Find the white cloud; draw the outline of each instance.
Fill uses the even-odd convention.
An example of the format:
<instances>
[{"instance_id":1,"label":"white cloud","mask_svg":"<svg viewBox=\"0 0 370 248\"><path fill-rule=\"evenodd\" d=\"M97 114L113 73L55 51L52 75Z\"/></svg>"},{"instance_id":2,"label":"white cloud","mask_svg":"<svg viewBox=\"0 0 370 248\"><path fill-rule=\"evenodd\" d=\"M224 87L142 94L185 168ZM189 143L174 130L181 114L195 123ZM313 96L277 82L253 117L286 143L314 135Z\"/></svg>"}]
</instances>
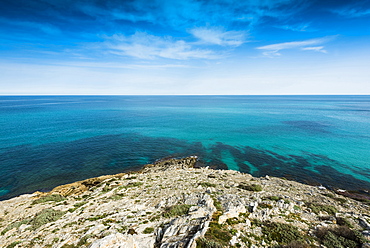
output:
<instances>
[{"instance_id":1,"label":"white cloud","mask_svg":"<svg viewBox=\"0 0 370 248\"><path fill-rule=\"evenodd\" d=\"M356 18L368 16L370 15L370 9L356 8L344 8L342 9L332 10L332 12L342 16L344 17L351 18Z\"/></svg>"},{"instance_id":2,"label":"white cloud","mask_svg":"<svg viewBox=\"0 0 370 248\"><path fill-rule=\"evenodd\" d=\"M130 36L118 35L114 35L110 37L107 37L106 45L110 53L144 59L148 59L163 58L180 60L195 59L214 59L218 57L212 50L194 48L191 44L182 40L175 40L171 37L160 37L148 34L144 32L137 32Z\"/></svg>"},{"instance_id":3,"label":"white cloud","mask_svg":"<svg viewBox=\"0 0 370 248\"><path fill-rule=\"evenodd\" d=\"M317 46L313 47L305 47L301 48L301 50L308 51L314 51L318 52L327 53L327 52L328 51L324 50L324 46Z\"/></svg>"},{"instance_id":4,"label":"white cloud","mask_svg":"<svg viewBox=\"0 0 370 248\"><path fill-rule=\"evenodd\" d=\"M246 34L245 32L241 31L225 31L220 28L213 28L199 27L201 28L197 28L190 30L190 33L197 38L202 42L206 44L211 44L225 46L232 46L236 47L241 45L245 42Z\"/></svg>"},{"instance_id":5,"label":"white cloud","mask_svg":"<svg viewBox=\"0 0 370 248\"><path fill-rule=\"evenodd\" d=\"M301 41L297 41L280 43L257 47L257 49L264 50L263 55L270 57L278 56L281 55L280 51L283 50L290 49L294 49L301 48L301 50L312 50L316 51L321 50L321 52L325 51L323 46L318 47L314 45L319 45L327 42L335 38L337 36L330 36L326 37L314 39L312 39Z\"/></svg>"},{"instance_id":6,"label":"white cloud","mask_svg":"<svg viewBox=\"0 0 370 248\"><path fill-rule=\"evenodd\" d=\"M289 30L297 32L309 32L316 31L314 28L313 30L310 26L312 25L309 23L297 23L299 24L288 25L276 26L277 28L286 29L284 30Z\"/></svg>"},{"instance_id":7,"label":"white cloud","mask_svg":"<svg viewBox=\"0 0 370 248\"><path fill-rule=\"evenodd\" d=\"M217 45L231 47L235 47L239 46L245 42L245 32L239 31L224 31L220 28L197 28L190 31L199 41L193 42L188 42L180 39L176 39L170 36L166 36L162 37L148 34L145 32L137 32L129 37L119 33L109 37L102 37L106 39L104 44L109 53L123 56L127 56L142 59L152 60L158 58L162 58L179 60L198 59L214 59L222 57L220 51L216 52L214 50L205 48L205 45Z\"/></svg>"}]
</instances>

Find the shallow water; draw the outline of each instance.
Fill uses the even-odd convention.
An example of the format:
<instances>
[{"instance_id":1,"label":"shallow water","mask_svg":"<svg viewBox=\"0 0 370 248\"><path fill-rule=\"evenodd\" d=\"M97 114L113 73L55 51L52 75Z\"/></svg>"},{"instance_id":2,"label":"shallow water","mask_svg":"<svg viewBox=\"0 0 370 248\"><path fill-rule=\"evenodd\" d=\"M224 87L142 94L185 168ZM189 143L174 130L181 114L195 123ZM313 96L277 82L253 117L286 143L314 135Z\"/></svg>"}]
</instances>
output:
<instances>
[{"instance_id":1,"label":"shallow water","mask_svg":"<svg viewBox=\"0 0 370 248\"><path fill-rule=\"evenodd\" d=\"M2 96L0 100L0 200L23 193L50 189L54 186L104 174L111 174L138 168L142 165L167 156L176 156L199 155L202 163L213 167L234 169L260 176L268 175L281 176L312 184L319 184L350 189L370 189L370 96L31 96Z\"/></svg>"}]
</instances>

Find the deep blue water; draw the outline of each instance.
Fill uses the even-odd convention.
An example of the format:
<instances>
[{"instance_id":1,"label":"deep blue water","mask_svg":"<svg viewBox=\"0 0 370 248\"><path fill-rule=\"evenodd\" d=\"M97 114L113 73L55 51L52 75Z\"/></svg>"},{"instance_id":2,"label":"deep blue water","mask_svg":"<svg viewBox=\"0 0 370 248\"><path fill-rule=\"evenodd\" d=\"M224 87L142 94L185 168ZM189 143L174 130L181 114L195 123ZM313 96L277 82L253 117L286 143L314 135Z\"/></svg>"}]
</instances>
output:
<instances>
[{"instance_id":1,"label":"deep blue water","mask_svg":"<svg viewBox=\"0 0 370 248\"><path fill-rule=\"evenodd\" d=\"M249 173L258 176L271 175L285 177L307 183L350 189L370 189L370 96L0 96L0 199L5 199L13 196L38 190L47 190L58 185L105 174L111 174L136 169L145 164L167 156L199 155L202 164L217 168L227 168Z\"/></svg>"}]
</instances>

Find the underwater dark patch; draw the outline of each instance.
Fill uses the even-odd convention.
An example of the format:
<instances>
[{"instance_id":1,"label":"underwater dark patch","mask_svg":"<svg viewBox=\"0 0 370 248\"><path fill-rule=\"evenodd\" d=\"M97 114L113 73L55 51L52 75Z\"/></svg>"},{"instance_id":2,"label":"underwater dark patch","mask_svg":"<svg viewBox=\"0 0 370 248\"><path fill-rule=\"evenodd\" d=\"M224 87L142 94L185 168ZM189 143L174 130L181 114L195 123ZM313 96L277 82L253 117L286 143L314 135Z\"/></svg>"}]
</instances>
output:
<instances>
[{"instance_id":1,"label":"underwater dark patch","mask_svg":"<svg viewBox=\"0 0 370 248\"><path fill-rule=\"evenodd\" d=\"M330 127L329 125L318 122L312 121L283 121L282 123L290 126L294 128L300 129L308 132L321 133L330 133L329 128Z\"/></svg>"},{"instance_id":2,"label":"underwater dark patch","mask_svg":"<svg viewBox=\"0 0 370 248\"><path fill-rule=\"evenodd\" d=\"M0 155L0 162L4 164L12 164L12 167L7 167L0 172L0 187L11 191L7 194L0 197L0 199L6 199L20 194L33 192L39 190L47 190L59 185L107 174L114 174L127 171L138 170L145 164L153 162L160 158L168 156L184 156L195 155L202 156L206 154L205 148L199 143L190 143L170 138L155 138L142 136L134 134L128 135L107 135L90 138L82 139L70 142L62 142L36 146L24 146L14 147L4 150ZM225 168L224 164L219 166ZM214 161L215 164L220 161Z\"/></svg>"},{"instance_id":3,"label":"underwater dark patch","mask_svg":"<svg viewBox=\"0 0 370 248\"><path fill-rule=\"evenodd\" d=\"M307 153L286 155L279 154L275 151L254 148L250 146L236 147L219 142L208 148L200 142L189 142L173 138L161 138L145 136L134 134L123 134L121 135L105 135L68 142L61 142L35 146L26 145L3 149L0 155L0 163L14 165L4 168L0 173L1 188L11 191L7 194L0 197L0 199L7 199L20 194L29 193L39 190L46 191L56 186L102 175L138 170L145 164L154 162L162 157L179 157L196 155L200 158L197 166L209 166L215 169L228 169L227 165L222 160L222 153L229 152L241 172L251 173L255 176L263 176L267 175L287 178L311 185L323 185L329 187L353 190L370 190L370 183L340 172L333 168L347 168L342 164L323 155ZM368 171L364 170L362 174L366 176Z\"/></svg>"}]
</instances>

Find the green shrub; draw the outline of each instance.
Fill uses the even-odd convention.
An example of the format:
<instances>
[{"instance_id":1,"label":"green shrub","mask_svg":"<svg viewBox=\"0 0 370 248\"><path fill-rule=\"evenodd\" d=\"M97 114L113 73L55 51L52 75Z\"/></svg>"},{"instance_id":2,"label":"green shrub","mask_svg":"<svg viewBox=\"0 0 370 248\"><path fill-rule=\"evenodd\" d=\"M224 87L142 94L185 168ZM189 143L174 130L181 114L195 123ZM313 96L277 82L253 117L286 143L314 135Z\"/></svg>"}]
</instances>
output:
<instances>
[{"instance_id":1,"label":"green shrub","mask_svg":"<svg viewBox=\"0 0 370 248\"><path fill-rule=\"evenodd\" d=\"M334 194L330 193L325 193L322 195L324 195L330 198L334 198L335 197Z\"/></svg>"},{"instance_id":2,"label":"green shrub","mask_svg":"<svg viewBox=\"0 0 370 248\"><path fill-rule=\"evenodd\" d=\"M160 215L155 215L148 220L152 222L157 221L161 218Z\"/></svg>"},{"instance_id":3,"label":"green shrub","mask_svg":"<svg viewBox=\"0 0 370 248\"><path fill-rule=\"evenodd\" d=\"M70 227L77 225L77 222L75 221L68 223L63 226L63 228Z\"/></svg>"},{"instance_id":4,"label":"green shrub","mask_svg":"<svg viewBox=\"0 0 370 248\"><path fill-rule=\"evenodd\" d=\"M343 217L337 217L336 220L338 225L342 226L346 226L350 228L353 228L353 226L349 221L349 220Z\"/></svg>"},{"instance_id":5,"label":"green shrub","mask_svg":"<svg viewBox=\"0 0 370 248\"><path fill-rule=\"evenodd\" d=\"M315 214L319 214L322 211L326 212L331 215L335 215L338 211L334 206L318 204L319 203L306 203L306 204Z\"/></svg>"},{"instance_id":6,"label":"green shrub","mask_svg":"<svg viewBox=\"0 0 370 248\"><path fill-rule=\"evenodd\" d=\"M54 222L64 215L66 213L61 211L52 209L45 209L40 212L36 214L34 218L29 221L31 222L27 223L33 225L29 228L32 230L35 230L45 224L52 222Z\"/></svg>"},{"instance_id":7,"label":"green shrub","mask_svg":"<svg viewBox=\"0 0 370 248\"><path fill-rule=\"evenodd\" d=\"M75 204L74 203L74 207L78 208L86 204L88 202L79 202Z\"/></svg>"},{"instance_id":8,"label":"green shrub","mask_svg":"<svg viewBox=\"0 0 370 248\"><path fill-rule=\"evenodd\" d=\"M310 246L309 245L299 241L294 241L290 242L290 243L286 245L280 246L277 248L308 248L312 247Z\"/></svg>"},{"instance_id":9,"label":"green shrub","mask_svg":"<svg viewBox=\"0 0 370 248\"><path fill-rule=\"evenodd\" d=\"M189 210L192 205L182 204L180 205L176 205L166 208L164 213L163 214L162 213L163 217L168 218L180 216L188 213Z\"/></svg>"},{"instance_id":10,"label":"green shrub","mask_svg":"<svg viewBox=\"0 0 370 248\"><path fill-rule=\"evenodd\" d=\"M339 226L341 227L334 228L328 229L330 228L321 228L317 230L315 234L319 238L320 242L328 248L352 248L361 247L362 244L366 242L366 241L358 231L354 231L345 226Z\"/></svg>"},{"instance_id":11,"label":"green shrub","mask_svg":"<svg viewBox=\"0 0 370 248\"><path fill-rule=\"evenodd\" d=\"M51 201L56 202L60 202L65 200L68 199L59 194L50 194L52 195L47 195L33 201L32 204L32 205L46 202Z\"/></svg>"},{"instance_id":12,"label":"green shrub","mask_svg":"<svg viewBox=\"0 0 370 248\"><path fill-rule=\"evenodd\" d=\"M267 240L271 241L275 240L276 241L280 244L287 245L292 242L295 241L304 241L304 237L297 227L287 224L283 223L271 222L267 221L262 223L262 232L266 237Z\"/></svg>"},{"instance_id":13,"label":"green shrub","mask_svg":"<svg viewBox=\"0 0 370 248\"><path fill-rule=\"evenodd\" d=\"M133 187L138 187L144 184L141 182L132 182L134 183L130 183L126 186Z\"/></svg>"},{"instance_id":14,"label":"green shrub","mask_svg":"<svg viewBox=\"0 0 370 248\"><path fill-rule=\"evenodd\" d=\"M14 248L16 245L21 243L21 241L16 241L14 242L13 242L7 246L5 247L8 248Z\"/></svg>"},{"instance_id":15,"label":"green shrub","mask_svg":"<svg viewBox=\"0 0 370 248\"><path fill-rule=\"evenodd\" d=\"M337 197L333 198L333 199L343 204L347 202L348 201L344 198Z\"/></svg>"},{"instance_id":16,"label":"green shrub","mask_svg":"<svg viewBox=\"0 0 370 248\"><path fill-rule=\"evenodd\" d=\"M118 190L123 189L125 189L133 187L138 187L143 185L143 183L141 182L131 182L126 185L123 185L118 187Z\"/></svg>"},{"instance_id":17,"label":"green shrub","mask_svg":"<svg viewBox=\"0 0 370 248\"><path fill-rule=\"evenodd\" d=\"M251 185L245 184L242 184L238 185L238 188L240 188L245 190L257 192L262 191L262 186L257 184L249 184Z\"/></svg>"},{"instance_id":18,"label":"green shrub","mask_svg":"<svg viewBox=\"0 0 370 248\"><path fill-rule=\"evenodd\" d=\"M229 225L233 225L241 223L245 221L246 220L239 220L238 218L234 217L235 218L230 218L226 220L226 223Z\"/></svg>"},{"instance_id":19,"label":"green shrub","mask_svg":"<svg viewBox=\"0 0 370 248\"><path fill-rule=\"evenodd\" d=\"M53 222L57 220L62 216L64 215L64 212L58 210L50 209L45 209L38 213L37 213L33 219L26 219L12 223L5 228L1 233L1 235L3 235L8 231L14 228L18 228L23 224L31 225L32 226L28 229L35 230L41 226L50 222Z\"/></svg>"},{"instance_id":20,"label":"green shrub","mask_svg":"<svg viewBox=\"0 0 370 248\"><path fill-rule=\"evenodd\" d=\"M152 227L148 227L144 229L143 233L145 234L149 234L154 232L154 228Z\"/></svg>"},{"instance_id":21,"label":"green shrub","mask_svg":"<svg viewBox=\"0 0 370 248\"><path fill-rule=\"evenodd\" d=\"M105 193L109 192L112 188L112 186L111 188L108 184L104 186L101 192L104 193Z\"/></svg>"},{"instance_id":22,"label":"green shrub","mask_svg":"<svg viewBox=\"0 0 370 248\"><path fill-rule=\"evenodd\" d=\"M283 198L280 197L278 196L271 196L264 199L268 199L274 201L278 201Z\"/></svg>"},{"instance_id":23,"label":"green shrub","mask_svg":"<svg viewBox=\"0 0 370 248\"><path fill-rule=\"evenodd\" d=\"M28 224L29 220L30 219L26 219L24 220L19 221L9 224L1 233L1 235L3 235L10 230L14 228L18 228L23 224Z\"/></svg>"},{"instance_id":24,"label":"green shrub","mask_svg":"<svg viewBox=\"0 0 370 248\"><path fill-rule=\"evenodd\" d=\"M81 202L74 204L74 208L72 208L68 209L69 212L73 212L79 208L87 203L88 202Z\"/></svg>"},{"instance_id":25,"label":"green shrub","mask_svg":"<svg viewBox=\"0 0 370 248\"><path fill-rule=\"evenodd\" d=\"M217 211L222 211L223 210L221 202L217 199L218 198L213 197L212 198L214 202L214 205Z\"/></svg>"},{"instance_id":26,"label":"green shrub","mask_svg":"<svg viewBox=\"0 0 370 248\"><path fill-rule=\"evenodd\" d=\"M257 207L262 208L267 208L271 209L274 207L270 204L265 203L261 203L257 205L259 206Z\"/></svg>"},{"instance_id":27,"label":"green shrub","mask_svg":"<svg viewBox=\"0 0 370 248\"><path fill-rule=\"evenodd\" d=\"M78 246L76 246L73 244L65 244L60 248L78 248Z\"/></svg>"},{"instance_id":28,"label":"green shrub","mask_svg":"<svg viewBox=\"0 0 370 248\"><path fill-rule=\"evenodd\" d=\"M117 221L113 219L107 219L103 221L102 224L106 226L108 226L112 223L115 223Z\"/></svg>"},{"instance_id":29,"label":"green shrub","mask_svg":"<svg viewBox=\"0 0 370 248\"><path fill-rule=\"evenodd\" d=\"M239 238L241 241L245 243L247 247L251 247L252 243L252 241L247 236L243 235L242 234Z\"/></svg>"},{"instance_id":30,"label":"green shrub","mask_svg":"<svg viewBox=\"0 0 370 248\"><path fill-rule=\"evenodd\" d=\"M92 234L88 234L88 235L83 236L79 241L77 244L77 247L81 247L83 245L87 246L88 244L87 240L92 237L94 236Z\"/></svg>"},{"instance_id":31,"label":"green shrub","mask_svg":"<svg viewBox=\"0 0 370 248\"><path fill-rule=\"evenodd\" d=\"M206 233L205 235L205 239L216 244L220 244L221 246L225 246L227 247L232 237L232 236L228 230L224 228L224 226L219 224L215 221L212 221L209 226L209 228Z\"/></svg>"},{"instance_id":32,"label":"green shrub","mask_svg":"<svg viewBox=\"0 0 370 248\"><path fill-rule=\"evenodd\" d=\"M330 231L325 235L325 236L322 241L322 244L326 246L328 248L356 248L357 246L356 242L344 238L339 236L339 237Z\"/></svg>"},{"instance_id":33,"label":"green shrub","mask_svg":"<svg viewBox=\"0 0 370 248\"><path fill-rule=\"evenodd\" d=\"M128 180L137 179L137 177L135 176L130 176L132 177L128 177L123 180Z\"/></svg>"},{"instance_id":34,"label":"green shrub","mask_svg":"<svg viewBox=\"0 0 370 248\"><path fill-rule=\"evenodd\" d=\"M214 184L207 182L202 182L197 185L201 185L203 187L216 187L216 184Z\"/></svg>"},{"instance_id":35,"label":"green shrub","mask_svg":"<svg viewBox=\"0 0 370 248\"><path fill-rule=\"evenodd\" d=\"M205 238L201 238L197 240L196 241L196 248L223 248L224 246L217 242L213 240L209 240Z\"/></svg>"},{"instance_id":36,"label":"green shrub","mask_svg":"<svg viewBox=\"0 0 370 248\"><path fill-rule=\"evenodd\" d=\"M103 213L105 214L95 216L93 217L87 218L87 220L91 221L95 221L101 219L102 219L108 216L108 214L107 213Z\"/></svg>"},{"instance_id":37,"label":"green shrub","mask_svg":"<svg viewBox=\"0 0 370 248\"><path fill-rule=\"evenodd\" d=\"M108 199L111 199L115 201L118 200L120 200L126 195L122 194L116 194L112 196Z\"/></svg>"}]
</instances>

